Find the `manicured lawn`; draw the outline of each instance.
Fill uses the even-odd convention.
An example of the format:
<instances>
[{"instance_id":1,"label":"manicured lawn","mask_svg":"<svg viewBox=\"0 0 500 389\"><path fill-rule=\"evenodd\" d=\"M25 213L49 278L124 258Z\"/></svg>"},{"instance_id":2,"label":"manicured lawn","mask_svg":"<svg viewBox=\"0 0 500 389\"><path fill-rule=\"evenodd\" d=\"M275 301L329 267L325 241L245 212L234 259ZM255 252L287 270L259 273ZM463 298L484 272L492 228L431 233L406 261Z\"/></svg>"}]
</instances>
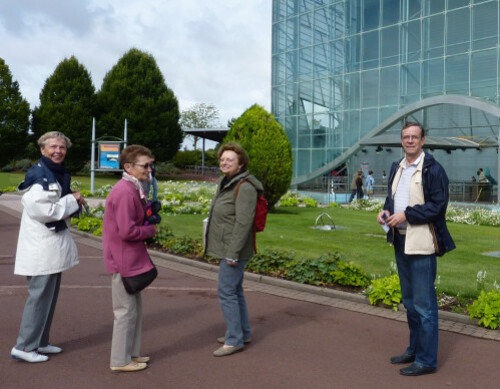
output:
<instances>
[{"instance_id":1,"label":"manicured lawn","mask_svg":"<svg viewBox=\"0 0 500 389\"><path fill-rule=\"evenodd\" d=\"M12 186L18 186L24 179L26 173L0 173L0 189ZM120 179L121 175L106 174L100 175L96 174L95 181L95 189L108 184L113 185ZM72 181L78 181L80 184L80 189L90 190L90 174L86 175L72 175Z\"/></svg>"},{"instance_id":2,"label":"manicured lawn","mask_svg":"<svg viewBox=\"0 0 500 389\"><path fill-rule=\"evenodd\" d=\"M348 259L360 265L369 274L377 277L389 275L390 263L395 260L393 248L386 242L383 230L376 222L376 213L339 208L278 208L277 213L269 214L266 230L257 235L258 249L273 248L295 251L298 256L313 258L328 252L340 252ZM455 250L438 259L438 273L440 280L438 287L438 292L466 297L474 297L478 295L476 279L478 270L487 271L486 289L491 289L494 281L500 282L500 258L481 255L482 252L493 251L500 251L500 229L496 227L486 227L449 223L449 228L457 246ZM198 239L202 238L202 222L206 215L172 215L164 218L164 222L172 229L175 235L188 235ZM311 228L320 212L327 212L332 218L337 226L345 228L332 231L322 231Z\"/></svg>"}]
</instances>

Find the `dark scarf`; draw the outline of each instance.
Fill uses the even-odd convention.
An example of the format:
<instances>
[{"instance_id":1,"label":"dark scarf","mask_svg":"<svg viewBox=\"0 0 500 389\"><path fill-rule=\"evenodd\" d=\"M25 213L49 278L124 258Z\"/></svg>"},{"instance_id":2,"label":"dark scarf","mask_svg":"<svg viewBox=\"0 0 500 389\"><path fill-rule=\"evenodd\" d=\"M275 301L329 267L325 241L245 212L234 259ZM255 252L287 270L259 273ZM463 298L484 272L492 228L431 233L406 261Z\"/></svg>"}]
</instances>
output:
<instances>
[{"instance_id":1,"label":"dark scarf","mask_svg":"<svg viewBox=\"0 0 500 389\"><path fill-rule=\"evenodd\" d=\"M221 183L220 187L222 188L230 181L242 174L246 172L246 169L241 169L241 170L231 177L229 178L226 176L225 175L223 179L221 182Z\"/></svg>"},{"instance_id":2,"label":"dark scarf","mask_svg":"<svg viewBox=\"0 0 500 389\"><path fill-rule=\"evenodd\" d=\"M63 197L72 192L70 187L71 183L71 178L70 174L66 171L66 164L63 162L59 164L55 163L48 157L42 156L41 160L54 175L55 178L62 188L61 197Z\"/></svg>"}]
</instances>

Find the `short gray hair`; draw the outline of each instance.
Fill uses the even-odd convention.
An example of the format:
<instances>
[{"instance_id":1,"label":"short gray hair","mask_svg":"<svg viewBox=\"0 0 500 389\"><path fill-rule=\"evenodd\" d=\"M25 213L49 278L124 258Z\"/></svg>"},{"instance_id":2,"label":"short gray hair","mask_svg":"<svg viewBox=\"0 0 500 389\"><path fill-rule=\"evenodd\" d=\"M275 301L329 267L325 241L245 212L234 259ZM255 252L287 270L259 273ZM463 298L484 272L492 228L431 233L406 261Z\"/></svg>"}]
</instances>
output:
<instances>
[{"instance_id":1,"label":"short gray hair","mask_svg":"<svg viewBox=\"0 0 500 389\"><path fill-rule=\"evenodd\" d=\"M66 144L66 148L69 149L72 145L72 143L70 139L61 132L57 131L51 131L44 134L39 138L37 142L40 148L44 148L48 139L56 138L60 138L64 140Z\"/></svg>"}]
</instances>

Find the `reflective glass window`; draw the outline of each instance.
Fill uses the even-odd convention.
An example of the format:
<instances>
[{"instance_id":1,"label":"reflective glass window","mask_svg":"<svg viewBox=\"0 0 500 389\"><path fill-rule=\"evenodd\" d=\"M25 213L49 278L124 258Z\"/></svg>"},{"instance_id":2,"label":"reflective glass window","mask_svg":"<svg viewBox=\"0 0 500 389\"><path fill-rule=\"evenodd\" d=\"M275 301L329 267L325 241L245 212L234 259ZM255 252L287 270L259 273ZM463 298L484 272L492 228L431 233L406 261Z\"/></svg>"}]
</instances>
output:
<instances>
[{"instance_id":1,"label":"reflective glass window","mask_svg":"<svg viewBox=\"0 0 500 389\"><path fill-rule=\"evenodd\" d=\"M446 59L445 65L446 89L448 93L468 94L469 66L469 58L467 54L463 55L460 55L448 57Z\"/></svg>"},{"instance_id":2,"label":"reflective glass window","mask_svg":"<svg viewBox=\"0 0 500 389\"><path fill-rule=\"evenodd\" d=\"M397 105L399 102L399 66L392 66L390 67L382 68L380 71L380 106L393 105Z\"/></svg>"},{"instance_id":3,"label":"reflective glass window","mask_svg":"<svg viewBox=\"0 0 500 389\"><path fill-rule=\"evenodd\" d=\"M421 17L421 5L422 1L420 0L404 0L402 1L407 1L408 14L408 18L403 20L410 20Z\"/></svg>"},{"instance_id":4,"label":"reflective glass window","mask_svg":"<svg viewBox=\"0 0 500 389\"><path fill-rule=\"evenodd\" d=\"M405 65L401 66L401 94L404 104L409 104L414 102L420 100L420 68L419 63L410 63Z\"/></svg>"},{"instance_id":5,"label":"reflective glass window","mask_svg":"<svg viewBox=\"0 0 500 389\"><path fill-rule=\"evenodd\" d=\"M282 1L273 1L273 22L283 19L286 17L286 10L285 3Z\"/></svg>"},{"instance_id":6,"label":"reflective glass window","mask_svg":"<svg viewBox=\"0 0 500 389\"><path fill-rule=\"evenodd\" d=\"M444 62L442 58L434 59L435 60L424 61L422 65L422 97L428 97L436 95L442 94L444 90Z\"/></svg>"},{"instance_id":7,"label":"reflective glass window","mask_svg":"<svg viewBox=\"0 0 500 389\"><path fill-rule=\"evenodd\" d=\"M445 0L425 0L424 7L424 16L431 15L438 13L443 12L445 8Z\"/></svg>"},{"instance_id":8,"label":"reflective glass window","mask_svg":"<svg viewBox=\"0 0 500 389\"><path fill-rule=\"evenodd\" d=\"M312 78L313 72L313 51L312 47L308 47L302 49L298 51L298 57L299 61L298 66L298 75L300 81L306 80Z\"/></svg>"},{"instance_id":9,"label":"reflective glass window","mask_svg":"<svg viewBox=\"0 0 500 389\"><path fill-rule=\"evenodd\" d=\"M379 27L380 21L380 0L364 0L363 15L363 30L368 31Z\"/></svg>"},{"instance_id":10,"label":"reflective glass window","mask_svg":"<svg viewBox=\"0 0 500 389\"><path fill-rule=\"evenodd\" d=\"M468 6L470 2L470 0L448 0L448 10L452 10L458 8Z\"/></svg>"},{"instance_id":11,"label":"reflective glass window","mask_svg":"<svg viewBox=\"0 0 500 389\"><path fill-rule=\"evenodd\" d=\"M389 27L381 30L381 66L393 65L399 63L399 47L400 43L399 38L399 26L395 26Z\"/></svg>"},{"instance_id":12,"label":"reflective glass window","mask_svg":"<svg viewBox=\"0 0 500 389\"><path fill-rule=\"evenodd\" d=\"M325 158L326 160L326 151L322 149L323 150L312 150L311 157L312 161L311 162L312 171L320 168L324 166L326 163ZM322 148L325 146L326 142L325 136L323 133L322 135L318 135L317 142L322 145L321 146L317 146Z\"/></svg>"},{"instance_id":13,"label":"reflective glass window","mask_svg":"<svg viewBox=\"0 0 500 389\"><path fill-rule=\"evenodd\" d=\"M466 52L469 50L470 40L470 12L469 8L463 8L447 13L447 41L446 54L448 55Z\"/></svg>"},{"instance_id":14,"label":"reflective glass window","mask_svg":"<svg viewBox=\"0 0 500 389\"><path fill-rule=\"evenodd\" d=\"M346 27L348 35L359 33L361 30L361 0L350 0L346 5Z\"/></svg>"},{"instance_id":15,"label":"reflective glass window","mask_svg":"<svg viewBox=\"0 0 500 389\"><path fill-rule=\"evenodd\" d=\"M278 54L280 55L275 55L273 58L272 68L273 72L272 77L272 85L276 85L281 84L285 82L286 69L285 56L284 54Z\"/></svg>"},{"instance_id":16,"label":"reflective glass window","mask_svg":"<svg viewBox=\"0 0 500 389\"><path fill-rule=\"evenodd\" d=\"M287 84L285 89L286 107L285 107L288 114L294 115L299 113L298 109L299 107L296 97L297 95L297 85L298 84L295 83L291 84Z\"/></svg>"},{"instance_id":17,"label":"reflective glass window","mask_svg":"<svg viewBox=\"0 0 500 389\"><path fill-rule=\"evenodd\" d=\"M398 23L400 16L400 0L382 0L382 26L386 26Z\"/></svg>"},{"instance_id":18,"label":"reflective glass window","mask_svg":"<svg viewBox=\"0 0 500 389\"><path fill-rule=\"evenodd\" d=\"M361 121L360 138L367 134L372 130L379 124L378 115L378 109L365 109L361 111Z\"/></svg>"},{"instance_id":19,"label":"reflective glass window","mask_svg":"<svg viewBox=\"0 0 500 389\"><path fill-rule=\"evenodd\" d=\"M310 152L309 150L305 150L299 149L297 153L297 171L298 175L302 175L310 172L311 171L310 166Z\"/></svg>"},{"instance_id":20,"label":"reflective glass window","mask_svg":"<svg viewBox=\"0 0 500 389\"><path fill-rule=\"evenodd\" d=\"M298 0L299 8L299 12L301 12L308 11L312 9L314 5L315 0L300 0L299 2Z\"/></svg>"},{"instance_id":21,"label":"reflective glass window","mask_svg":"<svg viewBox=\"0 0 500 389\"><path fill-rule=\"evenodd\" d=\"M361 40L360 35L356 35L346 40L346 71L355 71L360 69L361 53Z\"/></svg>"},{"instance_id":22,"label":"reflective glass window","mask_svg":"<svg viewBox=\"0 0 500 389\"><path fill-rule=\"evenodd\" d=\"M315 78L328 76L329 72L328 66L329 62L328 54L329 52L329 43L325 43L314 46L313 50L314 58L314 76Z\"/></svg>"},{"instance_id":23,"label":"reflective glass window","mask_svg":"<svg viewBox=\"0 0 500 389\"><path fill-rule=\"evenodd\" d=\"M495 98L497 94L497 88L498 82L497 75L498 65L497 52L496 48L491 50L488 50L472 53L471 64L471 94L477 96L487 96L493 98Z\"/></svg>"},{"instance_id":24,"label":"reflective glass window","mask_svg":"<svg viewBox=\"0 0 500 389\"><path fill-rule=\"evenodd\" d=\"M285 45L287 50L294 49L296 46L297 34L297 28L298 18L295 17L286 21L286 33L285 37L286 41Z\"/></svg>"},{"instance_id":25,"label":"reflective glass window","mask_svg":"<svg viewBox=\"0 0 500 389\"><path fill-rule=\"evenodd\" d=\"M377 30L362 34L363 59L363 69L368 69L373 68L378 66L379 58L379 34L378 30Z\"/></svg>"},{"instance_id":26,"label":"reflective glass window","mask_svg":"<svg viewBox=\"0 0 500 389\"><path fill-rule=\"evenodd\" d=\"M286 82L296 82L298 73L297 70L298 65L297 60L297 51L291 51L285 53L285 60L287 65L286 74Z\"/></svg>"},{"instance_id":27,"label":"reflective glass window","mask_svg":"<svg viewBox=\"0 0 500 389\"><path fill-rule=\"evenodd\" d=\"M498 39L498 25L499 21L498 14L498 1L493 1L475 6L472 10L472 50L482 49L496 46Z\"/></svg>"},{"instance_id":28,"label":"reflective glass window","mask_svg":"<svg viewBox=\"0 0 500 389\"><path fill-rule=\"evenodd\" d=\"M357 109L353 111L348 111L345 113L346 121L344 137L344 145L351 145L355 143L359 138L360 113Z\"/></svg>"},{"instance_id":29,"label":"reflective glass window","mask_svg":"<svg viewBox=\"0 0 500 389\"><path fill-rule=\"evenodd\" d=\"M299 33L299 47L309 46L313 44L313 37L312 16L311 12L300 16Z\"/></svg>"},{"instance_id":30,"label":"reflective glass window","mask_svg":"<svg viewBox=\"0 0 500 389\"><path fill-rule=\"evenodd\" d=\"M295 0L285 0L286 15L289 16L295 14L297 11L297 1Z\"/></svg>"},{"instance_id":31,"label":"reflective glass window","mask_svg":"<svg viewBox=\"0 0 500 389\"><path fill-rule=\"evenodd\" d=\"M333 74L344 73L344 66L346 59L344 47L344 40L337 40L330 42L330 70Z\"/></svg>"},{"instance_id":32,"label":"reflective glass window","mask_svg":"<svg viewBox=\"0 0 500 389\"><path fill-rule=\"evenodd\" d=\"M332 77L331 82L332 97L333 101L332 108L335 112L344 108L344 98L343 94L344 86L344 79L342 75Z\"/></svg>"},{"instance_id":33,"label":"reflective glass window","mask_svg":"<svg viewBox=\"0 0 500 389\"><path fill-rule=\"evenodd\" d=\"M284 23L278 23L273 25L273 54L281 52L285 50L286 46L286 42L285 37L286 39L285 30L286 24Z\"/></svg>"},{"instance_id":34,"label":"reflective glass window","mask_svg":"<svg viewBox=\"0 0 500 389\"><path fill-rule=\"evenodd\" d=\"M345 74L344 94L344 98L346 109L352 109L359 108L360 104L360 74L358 73Z\"/></svg>"},{"instance_id":35,"label":"reflective glass window","mask_svg":"<svg viewBox=\"0 0 500 389\"><path fill-rule=\"evenodd\" d=\"M331 17L330 15L331 24L330 22L331 32L331 38L334 39L342 37L346 34L346 22L345 3L341 2L328 7Z\"/></svg>"},{"instance_id":36,"label":"reflective glass window","mask_svg":"<svg viewBox=\"0 0 500 389\"><path fill-rule=\"evenodd\" d=\"M420 20L416 20L408 23L402 26L403 40L402 44L403 48L407 48L407 56L404 62L411 61L420 59L421 41L421 24Z\"/></svg>"},{"instance_id":37,"label":"reflective glass window","mask_svg":"<svg viewBox=\"0 0 500 389\"><path fill-rule=\"evenodd\" d=\"M314 105L314 113L329 111L331 109L332 103L330 88L329 78L322 78L314 81L314 95L313 99Z\"/></svg>"},{"instance_id":38,"label":"reflective glass window","mask_svg":"<svg viewBox=\"0 0 500 389\"><path fill-rule=\"evenodd\" d=\"M378 105L379 83L379 73L378 69L376 70L366 71L361 73L362 87L362 107L373 107Z\"/></svg>"},{"instance_id":39,"label":"reflective glass window","mask_svg":"<svg viewBox=\"0 0 500 389\"><path fill-rule=\"evenodd\" d=\"M329 39L329 34L330 26L333 22L330 17L331 17L330 13L328 12L328 8L321 8L314 13L314 43L320 43Z\"/></svg>"},{"instance_id":40,"label":"reflective glass window","mask_svg":"<svg viewBox=\"0 0 500 389\"><path fill-rule=\"evenodd\" d=\"M285 87L283 86L279 86L277 87L273 87L272 100L272 111L275 115L276 116L282 116L288 113L287 111L286 113L285 96Z\"/></svg>"},{"instance_id":41,"label":"reflective glass window","mask_svg":"<svg viewBox=\"0 0 500 389\"><path fill-rule=\"evenodd\" d=\"M439 57L444 55L444 14L438 14L425 19L424 18L423 43L423 58L426 59L432 58Z\"/></svg>"}]
</instances>

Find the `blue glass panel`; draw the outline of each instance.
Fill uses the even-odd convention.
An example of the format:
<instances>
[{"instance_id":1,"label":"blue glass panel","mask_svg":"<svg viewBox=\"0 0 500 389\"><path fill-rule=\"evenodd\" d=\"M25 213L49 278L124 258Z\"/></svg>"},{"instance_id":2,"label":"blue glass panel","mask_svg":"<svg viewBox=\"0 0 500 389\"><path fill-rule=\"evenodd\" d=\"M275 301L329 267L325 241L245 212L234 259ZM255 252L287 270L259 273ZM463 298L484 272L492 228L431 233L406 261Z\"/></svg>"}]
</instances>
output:
<instances>
[{"instance_id":1,"label":"blue glass panel","mask_svg":"<svg viewBox=\"0 0 500 389\"><path fill-rule=\"evenodd\" d=\"M320 79L314 81L314 96L313 100L314 104L314 113L323 112L330 110L332 105L330 90L330 78L324 78Z\"/></svg>"},{"instance_id":2,"label":"blue glass panel","mask_svg":"<svg viewBox=\"0 0 500 389\"><path fill-rule=\"evenodd\" d=\"M307 47L299 50L298 55L299 59L298 72L298 76L300 81L306 80L312 78L313 72L313 51L312 47Z\"/></svg>"},{"instance_id":3,"label":"blue glass panel","mask_svg":"<svg viewBox=\"0 0 500 389\"><path fill-rule=\"evenodd\" d=\"M449 0L448 3L448 10L452 10L457 8L469 6L470 0Z\"/></svg>"},{"instance_id":4,"label":"blue glass panel","mask_svg":"<svg viewBox=\"0 0 500 389\"><path fill-rule=\"evenodd\" d=\"M313 170L319 169L325 165L326 165L326 152L323 148L322 150L313 150L311 155L312 159L311 163L312 169ZM322 148L325 146L326 142L324 138L324 134L318 138L318 143L322 143Z\"/></svg>"},{"instance_id":5,"label":"blue glass panel","mask_svg":"<svg viewBox=\"0 0 500 389\"><path fill-rule=\"evenodd\" d=\"M285 88L284 86L280 86L278 87L273 87L272 92L272 112L273 112L275 116L281 116L286 114L285 95Z\"/></svg>"},{"instance_id":6,"label":"blue glass panel","mask_svg":"<svg viewBox=\"0 0 500 389\"><path fill-rule=\"evenodd\" d=\"M420 100L420 68L419 63L411 63L401 66L401 90L402 102L405 104L409 104L414 102Z\"/></svg>"},{"instance_id":7,"label":"blue glass panel","mask_svg":"<svg viewBox=\"0 0 500 389\"><path fill-rule=\"evenodd\" d=\"M285 56L284 54L281 54L273 56L272 67L272 85L277 85L281 84L285 82L286 67L285 60Z\"/></svg>"},{"instance_id":8,"label":"blue glass panel","mask_svg":"<svg viewBox=\"0 0 500 389\"><path fill-rule=\"evenodd\" d=\"M306 14L300 15L299 20L300 21L299 28L299 47L309 46L313 44L313 35L312 16L311 12Z\"/></svg>"},{"instance_id":9,"label":"blue glass panel","mask_svg":"<svg viewBox=\"0 0 500 389\"><path fill-rule=\"evenodd\" d=\"M278 23L273 25L273 54L279 53L284 51L286 47L285 32L286 23Z\"/></svg>"},{"instance_id":10,"label":"blue glass panel","mask_svg":"<svg viewBox=\"0 0 500 389\"><path fill-rule=\"evenodd\" d=\"M309 150L305 150L299 149L297 153L297 166L296 171L299 176L310 172L311 171L310 166L310 152Z\"/></svg>"},{"instance_id":11,"label":"blue glass panel","mask_svg":"<svg viewBox=\"0 0 500 389\"><path fill-rule=\"evenodd\" d=\"M358 141L359 139L360 112L356 110L357 111L346 111L345 115L346 119L346 124L344 128L344 145L351 145Z\"/></svg>"},{"instance_id":12,"label":"blue glass panel","mask_svg":"<svg viewBox=\"0 0 500 389\"><path fill-rule=\"evenodd\" d=\"M344 46L344 40L337 40L330 43L330 71L334 74L344 73L344 65L346 61L346 58Z\"/></svg>"},{"instance_id":13,"label":"blue glass panel","mask_svg":"<svg viewBox=\"0 0 500 389\"><path fill-rule=\"evenodd\" d=\"M377 30L362 34L363 60L363 69L368 69L380 66L379 65L379 34Z\"/></svg>"},{"instance_id":14,"label":"blue glass panel","mask_svg":"<svg viewBox=\"0 0 500 389\"><path fill-rule=\"evenodd\" d=\"M296 48L297 44L296 43L298 38L297 37L297 28L298 18L293 18L286 21L286 33L285 37L286 41L285 45L288 50Z\"/></svg>"},{"instance_id":15,"label":"blue glass panel","mask_svg":"<svg viewBox=\"0 0 500 389\"><path fill-rule=\"evenodd\" d=\"M383 10L382 25L385 26L391 25L399 22L400 16L400 0L382 0L382 6Z\"/></svg>"},{"instance_id":16,"label":"blue glass panel","mask_svg":"<svg viewBox=\"0 0 500 389\"><path fill-rule=\"evenodd\" d=\"M328 57L329 49L329 43L325 43L314 46L313 50L314 58L314 78L324 77L329 74L328 64L329 66L329 55Z\"/></svg>"},{"instance_id":17,"label":"blue glass panel","mask_svg":"<svg viewBox=\"0 0 500 389\"><path fill-rule=\"evenodd\" d=\"M360 35L356 35L346 40L346 71L355 71L360 69L361 53L361 40Z\"/></svg>"},{"instance_id":18,"label":"blue glass panel","mask_svg":"<svg viewBox=\"0 0 500 389\"><path fill-rule=\"evenodd\" d=\"M477 96L483 96L493 98L495 98L497 94L498 79L497 78L498 62L496 49L488 50L472 53L471 64L471 94Z\"/></svg>"},{"instance_id":19,"label":"blue glass panel","mask_svg":"<svg viewBox=\"0 0 500 389\"><path fill-rule=\"evenodd\" d=\"M438 13L443 12L445 8L445 0L425 0L424 5L424 15L426 16Z\"/></svg>"},{"instance_id":20,"label":"blue glass panel","mask_svg":"<svg viewBox=\"0 0 500 389\"><path fill-rule=\"evenodd\" d=\"M490 3L479 4L472 9L472 35L472 49L475 50L493 47L497 46L498 34L498 25L499 21L498 12L498 1L488 2Z\"/></svg>"},{"instance_id":21,"label":"blue glass panel","mask_svg":"<svg viewBox=\"0 0 500 389\"><path fill-rule=\"evenodd\" d=\"M403 1L407 1L408 13L408 18L403 19L405 20L410 20L418 18L421 16L421 6L422 1L420 0L405 0Z\"/></svg>"},{"instance_id":22,"label":"blue glass panel","mask_svg":"<svg viewBox=\"0 0 500 389\"><path fill-rule=\"evenodd\" d=\"M402 41L403 53L406 47L407 53L407 57L402 59L403 62L407 62L421 59L420 58L421 50L421 23L419 19L415 21L409 22L402 25Z\"/></svg>"},{"instance_id":23,"label":"blue glass panel","mask_svg":"<svg viewBox=\"0 0 500 389\"><path fill-rule=\"evenodd\" d=\"M424 19L424 23L423 54L424 59L439 57L444 55L444 14L440 14Z\"/></svg>"},{"instance_id":24,"label":"blue glass panel","mask_svg":"<svg viewBox=\"0 0 500 389\"><path fill-rule=\"evenodd\" d=\"M363 31L368 31L379 27L380 23L380 0L364 0L363 17Z\"/></svg>"},{"instance_id":25,"label":"blue glass panel","mask_svg":"<svg viewBox=\"0 0 500 389\"><path fill-rule=\"evenodd\" d=\"M381 30L381 66L393 65L399 63L399 44L400 46L399 37L399 26L395 26L386 28Z\"/></svg>"},{"instance_id":26,"label":"blue glass panel","mask_svg":"<svg viewBox=\"0 0 500 389\"><path fill-rule=\"evenodd\" d=\"M448 55L467 52L469 50L470 42L470 12L469 8L464 8L447 13L447 40L446 54Z\"/></svg>"},{"instance_id":27,"label":"blue glass panel","mask_svg":"<svg viewBox=\"0 0 500 389\"><path fill-rule=\"evenodd\" d=\"M448 93L452 93L463 94L468 95L469 62L469 55L458 55L446 58L445 67L446 65L446 89Z\"/></svg>"},{"instance_id":28,"label":"blue glass panel","mask_svg":"<svg viewBox=\"0 0 500 389\"><path fill-rule=\"evenodd\" d=\"M321 8L314 12L314 43L320 43L326 41L330 39L329 33L330 27L333 22L331 15L328 8Z\"/></svg>"},{"instance_id":29,"label":"blue glass panel","mask_svg":"<svg viewBox=\"0 0 500 389\"><path fill-rule=\"evenodd\" d=\"M344 79L342 75L339 76L334 77L333 76L331 80L332 98L332 108L335 112L336 111L343 109L344 105L344 97L343 93L344 87Z\"/></svg>"},{"instance_id":30,"label":"blue glass panel","mask_svg":"<svg viewBox=\"0 0 500 389\"><path fill-rule=\"evenodd\" d=\"M331 33L330 35L332 39L343 37L346 33L346 20L345 5L343 2L335 4L328 8L329 12L330 12L331 16L332 23L330 25L331 29Z\"/></svg>"},{"instance_id":31,"label":"blue glass panel","mask_svg":"<svg viewBox=\"0 0 500 389\"><path fill-rule=\"evenodd\" d=\"M308 11L312 9L314 5L315 0L300 0L299 2L298 0L299 8L299 12L301 12Z\"/></svg>"},{"instance_id":32,"label":"blue glass panel","mask_svg":"<svg viewBox=\"0 0 500 389\"><path fill-rule=\"evenodd\" d=\"M297 13L297 1L295 0L285 0L286 4L285 6L286 8L286 15L289 16L293 15Z\"/></svg>"},{"instance_id":33,"label":"blue glass panel","mask_svg":"<svg viewBox=\"0 0 500 389\"><path fill-rule=\"evenodd\" d=\"M361 73L362 87L362 107L373 107L378 105L379 84L379 73L378 69L376 70L366 71Z\"/></svg>"},{"instance_id":34,"label":"blue glass panel","mask_svg":"<svg viewBox=\"0 0 500 389\"><path fill-rule=\"evenodd\" d=\"M365 109L361 111L361 125L360 138L364 136L370 132L372 130L379 124L378 115L378 109Z\"/></svg>"},{"instance_id":35,"label":"blue glass panel","mask_svg":"<svg viewBox=\"0 0 500 389\"><path fill-rule=\"evenodd\" d=\"M392 66L390 67L382 68L380 76L380 106L393 105L397 105L399 102L399 66Z\"/></svg>"},{"instance_id":36,"label":"blue glass panel","mask_svg":"<svg viewBox=\"0 0 500 389\"><path fill-rule=\"evenodd\" d=\"M359 73L345 74L344 95L346 109L350 109L359 108L360 104L360 77Z\"/></svg>"},{"instance_id":37,"label":"blue glass panel","mask_svg":"<svg viewBox=\"0 0 500 389\"><path fill-rule=\"evenodd\" d=\"M444 62L442 58L434 59L435 60L424 61L422 65L422 97L428 97L443 94L444 90Z\"/></svg>"},{"instance_id":38,"label":"blue glass panel","mask_svg":"<svg viewBox=\"0 0 500 389\"><path fill-rule=\"evenodd\" d=\"M291 115L298 114L299 112L299 105L296 98L297 94L297 84L293 83L295 84L287 84L285 89L285 93L286 105L285 107L287 114Z\"/></svg>"},{"instance_id":39,"label":"blue glass panel","mask_svg":"<svg viewBox=\"0 0 500 389\"><path fill-rule=\"evenodd\" d=\"M346 27L348 35L359 33L361 30L361 0L351 0L346 6Z\"/></svg>"},{"instance_id":40,"label":"blue glass panel","mask_svg":"<svg viewBox=\"0 0 500 389\"><path fill-rule=\"evenodd\" d=\"M297 69L298 65L297 60L297 51L293 51L289 52L286 52L285 55L286 56L285 60L287 65L286 74L286 82L292 82L297 81L297 76L298 74Z\"/></svg>"}]
</instances>

